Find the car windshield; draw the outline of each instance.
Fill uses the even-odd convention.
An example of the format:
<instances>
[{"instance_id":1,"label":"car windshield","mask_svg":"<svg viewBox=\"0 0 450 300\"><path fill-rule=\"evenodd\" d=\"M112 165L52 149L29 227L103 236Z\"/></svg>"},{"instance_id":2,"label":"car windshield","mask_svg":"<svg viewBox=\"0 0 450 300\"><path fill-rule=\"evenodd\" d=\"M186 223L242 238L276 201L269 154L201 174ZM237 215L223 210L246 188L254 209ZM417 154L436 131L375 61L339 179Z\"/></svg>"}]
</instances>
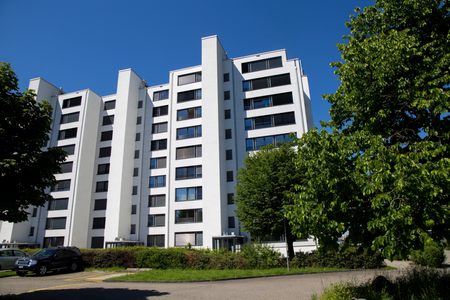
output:
<instances>
[{"instance_id":1,"label":"car windshield","mask_svg":"<svg viewBox=\"0 0 450 300\"><path fill-rule=\"evenodd\" d=\"M36 256L52 256L55 252L57 250L53 249L44 249L40 251L33 255Z\"/></svg>"}]
</instances>

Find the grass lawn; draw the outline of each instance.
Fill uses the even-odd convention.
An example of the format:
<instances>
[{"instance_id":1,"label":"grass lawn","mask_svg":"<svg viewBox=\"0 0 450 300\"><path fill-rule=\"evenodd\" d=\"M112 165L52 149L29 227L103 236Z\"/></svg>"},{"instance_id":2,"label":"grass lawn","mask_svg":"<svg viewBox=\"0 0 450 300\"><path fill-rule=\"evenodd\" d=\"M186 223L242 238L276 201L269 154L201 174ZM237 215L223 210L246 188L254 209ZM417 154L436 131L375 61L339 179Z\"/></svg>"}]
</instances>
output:
<instances>
[{"instance_id":1,"label":"grass lawn","mask_svg":"<svg viewBox=\"0 0 450 300\"><path fill-rule=\"evenodd\" d=\"M178 269L174 269L162 270L158 269L126 275L109 279L110 281L125 280L152 281L181 281L204 280L235 278L262 276L305 273L312 272L320 272L342 270L337 268L296 268L292 269L288 272L286 268L275 268L273 269L249 270L196 270L186 269L182 270Z\"/></svg>"},{"instance_id":2,"label":"grass lawn","mask_svg":"<svg viewBox=\"0 0 450 300\"><path fill-rule=\"evenodd\" d=\"M3 272L0 272L0 278L3 277L7 277L16 275L16 272L14 271L7 271Z\"/></svg>"}]
</instances>

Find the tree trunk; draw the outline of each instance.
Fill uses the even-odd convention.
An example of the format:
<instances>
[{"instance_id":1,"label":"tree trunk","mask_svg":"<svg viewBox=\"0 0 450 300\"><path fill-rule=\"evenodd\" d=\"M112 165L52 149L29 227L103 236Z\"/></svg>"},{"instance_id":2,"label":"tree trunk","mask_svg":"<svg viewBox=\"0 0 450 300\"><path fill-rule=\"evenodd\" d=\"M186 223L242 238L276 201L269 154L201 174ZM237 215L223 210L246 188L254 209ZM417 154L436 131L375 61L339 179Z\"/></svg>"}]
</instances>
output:
<instances>
[{"instance_id":1,"label":"tree trunk","mask_svg":"<svg viewBox=\"0 0 450 300\"><path fill-rule=\"evenodd\" d=\"M288 256L290 260L294 258L295 256L294 250L293 243L295 240L296 239L294 235L292 235L291 228L288 221L286 219L285 221L286 227L286 231L287 245L288 249L287 250Z\"/></svg>"}]
</instances>

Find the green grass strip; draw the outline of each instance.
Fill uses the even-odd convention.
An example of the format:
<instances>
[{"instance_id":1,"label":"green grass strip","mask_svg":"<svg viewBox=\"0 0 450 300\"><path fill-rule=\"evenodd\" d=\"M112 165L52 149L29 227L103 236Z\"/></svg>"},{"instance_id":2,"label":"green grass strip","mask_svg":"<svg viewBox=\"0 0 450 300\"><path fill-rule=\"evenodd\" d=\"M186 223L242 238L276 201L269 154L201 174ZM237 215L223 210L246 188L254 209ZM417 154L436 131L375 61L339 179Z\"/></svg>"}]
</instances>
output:
<instances>
[{"instance_id":1,"label":"green grass strip","mask_svg":"<svg viewBox=\"0 0 450 300\"><path fill-rule=\"evenodd\" d=\"M16 272L14 271L7 271L3 272L0 272L0 278L3 277L8 277L16 275Z\"/></svg>"},{"instance_id":2,"label":"green grass strip","mask_svg":"<svg viewBox=\"0 0 450 300\"><path fill-rule=\"evenodd\" d=\"M332 271L343 270L336 268L296 268L292 269L288 272L286 268L276 268L272 269L241 270L234 269L232 270L208 270L174 269L162 270L158 269L126 275L109 279L111 281L123 280L138 281L185 281L208 280L213 280L234 278L257 277L291 274Z\"/></svg>"}]
</instances>

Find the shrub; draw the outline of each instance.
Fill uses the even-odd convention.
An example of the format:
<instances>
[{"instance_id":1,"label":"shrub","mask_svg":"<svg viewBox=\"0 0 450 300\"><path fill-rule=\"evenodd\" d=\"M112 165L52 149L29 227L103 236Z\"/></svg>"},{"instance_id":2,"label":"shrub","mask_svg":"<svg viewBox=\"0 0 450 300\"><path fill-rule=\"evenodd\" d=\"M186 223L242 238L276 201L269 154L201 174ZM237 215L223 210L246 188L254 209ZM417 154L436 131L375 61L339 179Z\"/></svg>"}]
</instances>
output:
<instances>
[{"instance_id":1,"label":"shrub","mask_svg":"<svg viewBox=\"0 0 450 300\"><path fill-rule=\"evenodd\" d=\"M437 268L440 267L445 260L444 248L435 242L425 245L424 250L416 250L411 252L411 258L414 263L418 265Z\"/></svg>"},{"instance_id":2,"label":"shrub","mask_svg":"<svg viewBox=\"0 0 450 300\"><path fill-rule=\"evenodd\" d=\"M374 269L380 266L382 259L381 255L378 253L370 253L369 251L362 249L349 249L341 253L339 252L333 252L321 253L317 252L305 253L302 252L296 253L296 257L292 260L291 267L332 267L348 269Z\"/></svg>"},{"instance_id":3,"label":"shrub","mask_svg":"<svg viewBox=\"0 0 450 300\"><path fill-rule=\"evenodd\" d=\"M82 249L83 260L85 267L102 268L118 267L125 268L131 268L136 267L136 258L134 253L138 250L134 247L132 248L125 248L103 249Z\"/></svg>"},{"instance_id":4,"label":"shrub","mask_svg":"<svg viewBox=\"0 0 450 300\"><path fill-rule=\"evenodd\" d=\"M185 252L189 250L182 248L166 248L168 249L161 248L149 248L143 247L135 252L136 260L137 267L142 268L169 269L167 268L176 269L182 269L186 267L186 261Z\"/></svg>"}]
</instances>

